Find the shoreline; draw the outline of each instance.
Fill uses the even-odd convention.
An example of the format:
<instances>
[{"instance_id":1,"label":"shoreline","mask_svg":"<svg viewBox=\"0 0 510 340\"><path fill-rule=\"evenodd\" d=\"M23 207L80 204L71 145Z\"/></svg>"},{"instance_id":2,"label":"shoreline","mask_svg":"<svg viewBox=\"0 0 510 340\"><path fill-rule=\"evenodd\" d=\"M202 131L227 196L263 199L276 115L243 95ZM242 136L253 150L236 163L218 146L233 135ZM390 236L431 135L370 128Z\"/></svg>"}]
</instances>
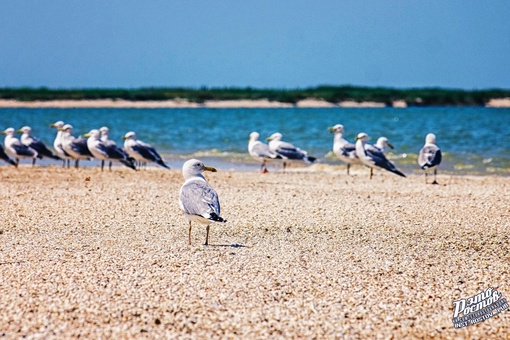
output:
<instances>
[{"instance_id":1,"label":"shoreline","mask_svg":"<svg viewBox=\"0 0 510 340\"><path fill-rule=\"evenodd\" d=\"M106 99L100 100L67 100L33 101L27 102L21 101L0 99L0 108L151 108L253 108L332 108L336 107L341 108L382 108L386 107L403 108L407 107L406 101L394 101L390 107L384 103L378 102L365 102L345 101L337 103L332 103L321 100L309 98L300 101L294 104L265 100L226 100L222 101L212 100L205 101L204 103L196 103L183 99L179 99L159 101L135 101ZM497 108L510 108L510 98L493 99L487 103L486 107Z\"/></svg>"}]
</instances>

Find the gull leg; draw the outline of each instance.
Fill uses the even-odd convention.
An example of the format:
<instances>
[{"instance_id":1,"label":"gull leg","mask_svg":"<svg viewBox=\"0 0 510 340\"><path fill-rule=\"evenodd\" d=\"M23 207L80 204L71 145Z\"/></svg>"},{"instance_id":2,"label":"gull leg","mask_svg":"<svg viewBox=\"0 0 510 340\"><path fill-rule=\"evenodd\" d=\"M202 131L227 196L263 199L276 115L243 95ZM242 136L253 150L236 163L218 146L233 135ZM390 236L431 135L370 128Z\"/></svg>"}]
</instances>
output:
<instances>
[{"instance_id":1,"label":"gull leg","mask_svg":"<svg viewBox=\"0 0 510 340\"><path fill-rule=\"evenodd\" d=\"M104 164L105 163L103 159L101 162L101 171L103 171L104 165Z\"/></svg>"},{"instance_id":2,"label":"gull leg","mask_svg":"<svg viewBox=\"0 0 510 340\"><path fill-rule=\"evenodd\" d=\"M75 168L78 169L79 167L79 160L78 158L75 162Z\"/></svg>"},{"instance_id":3,"label":"gull leg","mask_svg":"<svg viewBox=\"0 0 510 340\"><path fill-rule=\"evenodd\" d=\"M206 245L208 245L208 240L210 227L208 224L206 227L206 240L204 245L208 246Z\"/></svg>"},{"instance_id":4,"label":"gull leg","mask_svg":"<svg viewBox=\"0 0 510 340\"><path fill-rule=\"evenodd\" d=\"M32 163L32 167L34 167L36 162L36 158L33 158Z\"/></svg>"},{"instance_id":5,"label":"gull leg","mask_svg":"<svg viewBox=\"0 0 510 340\"><path fill-rule=\"evenodd\" d=\"M425 174L425 183L428 184L428 176L426 171Z\"/></svg>"},{"instance_id":6,"label":"gull leg","mask_svg":"<svg viewBox=\"0 0 510 340\"><path fill-rule=\"evenodd\" d=\"M19 164L19 160L17 157L15 160L16 165L14 166L17 168Z\"/></svg>"},{"instance_id":7,"label":"gull leg","mask_svg":"<svg viewBox=\"0 0 510 340\"><path fill-rule=\"evenodd\" d=\"M347 163L347 175L349 175L350 169L350 163Z\"/></svg>"},{"instance_id":8,"label":"gull leg","mask_svg":"<svg viewBox=\"0 0 510 340\"><path fill-rule=\"evenodd\" d=\"M109 165L109 169L111 172L112 168L112 163L110 160Z\"/></svg>"},{"instance_id":9,"label":"gull leg","mask_svg":"<svg viewBox=\"0 0 510 340\"><path fill-rule=\"evenodd\" d=\"M192 225L190 220L189 222L189 233L188 237L189 245L191 245L191 233Z\"/></svg>"},{"instance_id":10,"label":"gull leg","mask_svg":"<svg viewBox=\"0 0 510 340\"><path fill-rule=\"evenodd\" d=\"M437 169L438 168L434 168L434 182L433 180L432 184L440 184L436 181Z\"/></svg>"},{"instance_id":11,"label":"gull leg","mask_svg":"<svg viewBox=\"0 0 510 340\"><path fill-rule=\"evenodd\" d=\"M283 173L285 173L286 166L286 162L283 162Z\"/></svg>"},{"instance_id":12,"label":"gull leg","mask_svg":"<svg viewBox=\"0 0 510 340\"><path fill-rule=\"evenodd\" d=\"M373 175L373 168L370 168L370 179L372 179Z\"/></svg>"}]
</instances>

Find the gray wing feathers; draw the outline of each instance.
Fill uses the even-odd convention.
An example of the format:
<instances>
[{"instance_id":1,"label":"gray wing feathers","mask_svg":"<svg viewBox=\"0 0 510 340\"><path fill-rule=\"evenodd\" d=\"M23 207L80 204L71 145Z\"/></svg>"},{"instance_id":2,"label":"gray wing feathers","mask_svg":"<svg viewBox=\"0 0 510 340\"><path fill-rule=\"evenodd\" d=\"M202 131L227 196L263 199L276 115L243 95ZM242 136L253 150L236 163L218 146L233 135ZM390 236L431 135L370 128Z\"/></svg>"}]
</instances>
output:
<instances>
[{"instance_id":1,"label":"gray wing feathers","mask_svg":"<svg viewBox=\"0 0 510 340\"><path fill-rule=\"evenodd\" d=\"M189 215L197 215L206 218L210 218L210 214L214 213L219 216L220 214L220 206L218 196L214 189L208 184L202 181L192 181L183 185L180 195L180 199L182 203L182 207L185 213Z\"/></svg>"}]
</instances>

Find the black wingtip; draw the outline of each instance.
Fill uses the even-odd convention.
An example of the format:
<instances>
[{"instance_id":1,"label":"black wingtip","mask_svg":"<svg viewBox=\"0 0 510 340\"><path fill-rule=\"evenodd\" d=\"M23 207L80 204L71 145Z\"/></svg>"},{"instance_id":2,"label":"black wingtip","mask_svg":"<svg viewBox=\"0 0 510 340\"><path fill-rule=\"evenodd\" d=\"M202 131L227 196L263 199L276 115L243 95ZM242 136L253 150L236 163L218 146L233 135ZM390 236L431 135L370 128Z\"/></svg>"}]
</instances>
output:
<instances>
[{"instance_id":1,"label":"black wingtip","mask_svg":"<svg viewBox=\"0 0 510 340\"><path fill-rule=\"evenodd\" d=\"M163 160L158 160L157 163L158 164L163 167L169 169L171 168L162 161Z\"/></svg>"},{"instance_id":2,"label":"black wingtip","mask_svg":"<svg viewBox=\"0 0 510 340\"><path fill-rule=\"evenodd\" d=\"M223 217L218 216L217 214L213 212L214 213L210 213L210 215L209 219L216 222L223 222L223 223L227 222L227 220L222 218Z\"/></svg>"},{"instance_id":3,"label":"black wingtip","mask_svg":"<svg viewBox=\"0 0 510 340\"><path fill-rule=\"evenodd\" d=\"M406 179L406 175L400 171L398 170L394 170L393 172L398 175L402 177L405 177Z\"/></svg>"}]
</instances>

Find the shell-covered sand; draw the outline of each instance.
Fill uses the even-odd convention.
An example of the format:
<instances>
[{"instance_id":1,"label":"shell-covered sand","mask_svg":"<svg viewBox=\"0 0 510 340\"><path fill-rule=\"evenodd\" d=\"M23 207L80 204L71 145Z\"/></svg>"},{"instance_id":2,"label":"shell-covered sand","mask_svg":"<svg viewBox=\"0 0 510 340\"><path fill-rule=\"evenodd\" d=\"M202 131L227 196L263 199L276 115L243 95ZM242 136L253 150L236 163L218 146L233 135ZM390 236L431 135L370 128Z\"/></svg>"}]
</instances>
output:
<instances>
[{"instance_id":1,"label":"shell-covered sand","mask_svg":"<svg viewBox=\"0 0 510 340\"><path fill-rule=\"evenodd\" d=\"M58 167L0 166L0 337L59 338L254 338L510 338L510 311L505 311L478 324L459 329L452 327L453 301L470 297L490 287L497 289L506 299L510 298L510 181L508 177L439 177L440 185L425 185L423 177L415 175L405 179L386 172L377 172L372 180L368 180L368 170L362 169L349 178L342 167L333 172L262 173L222 171L205 175L219 195L226 224L211 225L210 246L203 246L206 227L194 224L191 247L187 243L187 222L178 207L178 191L183 182L180 171L155 168L139 171L116 167L101 174L98 168L62 169Z\"/></svg>"}]
</instances>

